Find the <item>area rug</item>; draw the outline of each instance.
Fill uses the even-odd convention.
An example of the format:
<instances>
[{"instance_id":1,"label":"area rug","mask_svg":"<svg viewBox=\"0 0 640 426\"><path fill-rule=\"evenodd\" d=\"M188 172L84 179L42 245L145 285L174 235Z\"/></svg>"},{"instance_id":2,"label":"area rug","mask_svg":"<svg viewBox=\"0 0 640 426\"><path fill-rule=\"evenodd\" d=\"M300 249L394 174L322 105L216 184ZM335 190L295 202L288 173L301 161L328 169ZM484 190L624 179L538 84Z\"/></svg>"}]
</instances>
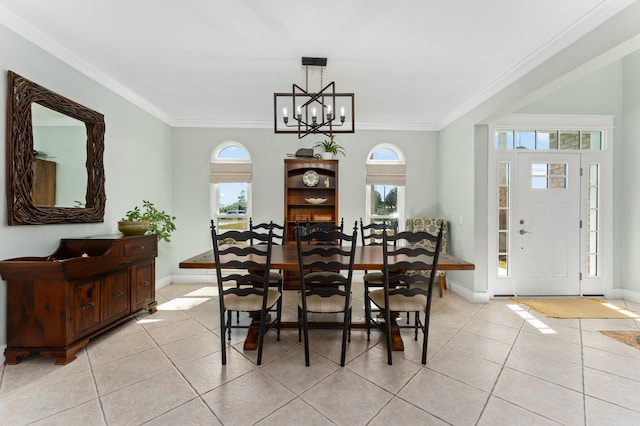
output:
<instances>
[{"instance_id":1,"label":"area rug","mask_svg":"<svg viewBox=\"0 0 640 426\"><path fill-rule=\"evenodd\" d=\"M640 350L640 331L600 331L600 333Z\"/></svg>"},{"instance_id":2,"label":"area rug","mask_svg":"<svg viewBox=\"0 0 640 426\"><path fill-rule=\"evenodd\" d=\"M524 299L516 298L512 299L518 303L526 305L549 317L556 318L571 318L594 319L640 318L640 313L630 311L612 304L606 301L589 298L563 299Z\"/></svg>"}]
</instances>

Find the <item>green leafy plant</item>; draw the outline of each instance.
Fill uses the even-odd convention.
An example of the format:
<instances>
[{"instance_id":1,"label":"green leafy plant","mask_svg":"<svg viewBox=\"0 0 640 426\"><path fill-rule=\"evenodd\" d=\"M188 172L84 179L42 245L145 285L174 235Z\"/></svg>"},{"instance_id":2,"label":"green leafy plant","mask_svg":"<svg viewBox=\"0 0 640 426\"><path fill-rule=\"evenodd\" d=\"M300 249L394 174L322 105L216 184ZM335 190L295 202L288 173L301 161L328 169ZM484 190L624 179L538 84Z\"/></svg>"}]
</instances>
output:
<instances>
[{"instance_id":1,"label":"green leafy plant","mask_svg":"<svg viewBox=\"0 0 640 426\"><path fill-rule=\"evenodd\" d=\"M314 148L321 148L325 152L331 153L335 155L341 154L346 157L346 148L340 145L334 140L334 136L331 136L329 140L326 140L318 142L314 145Z\"/></svg>"},{"instance_id":2,"label":"green leafy plant","mask_svg":"<svg viewBox=\"0 0 640 426\"><path fill-rule=\"evenodd\" d=\"M142 209L138 206L137 206L131 210L129 210L121 220L124 221L145 221L149 222L149 226L147 232L156 234L159 240L170 242L171 233L177 229L173 221L177 218L163 211L158 210L152 202L143 199Z\"/></svg>"}]
</instances>

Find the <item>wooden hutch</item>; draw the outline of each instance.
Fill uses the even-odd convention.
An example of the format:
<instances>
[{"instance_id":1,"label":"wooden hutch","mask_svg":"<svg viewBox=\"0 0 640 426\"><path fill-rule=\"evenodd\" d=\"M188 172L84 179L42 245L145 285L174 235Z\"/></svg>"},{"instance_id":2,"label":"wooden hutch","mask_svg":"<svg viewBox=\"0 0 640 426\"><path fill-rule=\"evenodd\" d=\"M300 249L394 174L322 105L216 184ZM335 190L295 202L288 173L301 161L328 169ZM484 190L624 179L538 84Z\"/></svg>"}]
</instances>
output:
<instances>
[{"instance_id":1,"label":"wooden hutch","mask_svg":"<svg viewBox=\"0 0 640 426\"><path fill-rule=\"evenodd\" d=\"M55 252L46 257L23 257L0 261L0 273L7 282L7 344L5 355L7 364L17 364L20 358L36 352L46 356L55 356L55 364L67 364L75 359L77 350L87 345L90 339L125 321L142 309L155 312L157 303L155 299L155 258L157 254L157 235L115 236L63 239Z\"/></svg>"},{"instance_id":2,"label":"wooden hutch","mask_svg":"<svg viewBox=\"0 0 640 426\"><path fill-rule=\"evenodd\" d=\"M284 205L285 219L287 223L287 233L286 240L290 242L295 241L295 223L317 223L324 222L339 223L338 210L338 160L328 160L295 158L297 159L285 159L285 184Z\"/></svg>"},{"instance_id":3,"label":"wooden hutch","mask_svg":"<svg viewBox=\"0 0 640 426\"><path fill-rule=\"evenodd\" d=\"M295 244L295 228L297 223L303 224L310 223L339 223L338 208L338 160L324 160L312 158L297 158L293 159L285 159L284 193L284 211L287 229L287 234L284 241L289 244ZM299 289L299 273L292 271L284 271L284 289Z\"/></svg>"}]
</instances>

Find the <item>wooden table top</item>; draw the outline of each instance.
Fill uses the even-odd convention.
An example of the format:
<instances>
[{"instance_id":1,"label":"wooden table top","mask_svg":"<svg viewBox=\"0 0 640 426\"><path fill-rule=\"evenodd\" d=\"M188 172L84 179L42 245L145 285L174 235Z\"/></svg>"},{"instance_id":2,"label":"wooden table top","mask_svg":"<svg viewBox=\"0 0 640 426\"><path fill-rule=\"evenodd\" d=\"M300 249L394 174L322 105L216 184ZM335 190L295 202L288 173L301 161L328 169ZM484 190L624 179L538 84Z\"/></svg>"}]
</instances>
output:
<instances>
[{"instance_id":1,"label":"wooden table top","mask_svg":"<svg viewBox=\"0 0 640 426\"><path fill-rule=\"evenodd\" d=\"M355 253L354 270L376 270L382 268L383 263L381 246L358 246ZM288 244L273 246L272 251L271 268L285 270L294 271L298 270L297 250L295 245ZM185 260L179 263L179 268L194 269L215 269L212 249ZM439 258L438 266L438 270L474 270L476 265L448 254L442 253Z\"/></svg>"}]
</instances>

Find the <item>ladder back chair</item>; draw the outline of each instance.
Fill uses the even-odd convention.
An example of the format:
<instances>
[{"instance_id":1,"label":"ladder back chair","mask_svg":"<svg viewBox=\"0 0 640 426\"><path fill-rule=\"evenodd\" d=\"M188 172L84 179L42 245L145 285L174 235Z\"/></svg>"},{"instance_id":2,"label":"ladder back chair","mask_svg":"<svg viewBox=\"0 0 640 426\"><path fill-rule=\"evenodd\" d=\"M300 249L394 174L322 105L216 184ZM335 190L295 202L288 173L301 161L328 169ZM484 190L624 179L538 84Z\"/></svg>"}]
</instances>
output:
<instances>
[{"instance_id":1,"label":"ladder back chair","mask_svg":"<svg viewBox=\"0 0 640 426\"><path fill-rule=\"evenodd\" d=\"M383 241L382 234L386 232L391 235L395 235L398 231L398 220L384 220L381 222L372 222L365 226L361 217L360 219L360 233L363 246L377 246L382 245ZM363 278L364 290L364 297L365 319L367 323L371 321L372 312L371 305L368 295L371 287L379 288L383 286L383 273L381 270L377 271L366 271L365 269ZM370 326L367 326L367 340L370 340ZM407 312L407 321L409 320Z\"/></svg>"},{"instance_id":2,"label":"ladder back chair","mask_svg":"<svg viewBox=\"0 0 640 426\"><path fill-rule=\"evenodd\" d=\"M321 231L337 231L342 233L344 229L344 219L343 217L338 225L332 222L321 222L311 223L308 221L306 222L306 226L303 232L307 234ZM340 245L342 242L341 240L331 241L310 241L311 244L330 245L336 244Z\"/></svg>"},{"instance_id":3,"label":"ladder back chair","mask_svg":"<svg viewBox=\"0 0 640 426\"><path fill-rule=\"evenodd\" d=\"M340 365L345 366L346 342L350 339L352 304L351 289L355 251L357 243L357 221L353 229L353 233L349 234L336 230L305 233L300 225L296 230L296 240L301 288L298 299L298 315L299 341L304 334L305 365L309 367L309 327L308 314L342 314L342 340ZM336 245L334 241L349 242L349 246ZM327 243L327 245L319 245L314 243Z\"/></svg>"},{"instance_id":4,"label":"ladder back chair","mask_svg":"<svg viewBox=\"0 0 640 426\"><path fill-rule=\"evenodd\" d=\"M418 340L418 331L422 330L423 335L422 350L422 364L426 364L428 334L433 286L436 274L432 273L427 275L415 271L436 271L441 248L443 231L441 226L437 235L427 232L400 232L393 236L383 235L383 288L369 292L369 299L382 311L384 318L384 323L387 345L388 364L392 365L391 327L394 312L415 312L414 325L393 325L399 328L413 328L415 335L414 340ZM433 249L417 244L428 240L432 243Z\"/></svg>"},{"instance_id":5,"label":"ladder back chair","mask_svg":"<svg viewBox=\"0 0 640 426\"><path fill-rule=\"evenodd\" d=\"M254 224L252 217L249 220L249 230L254 232L267 234L272 230L272 241L273 245L281 245L285 243L286 233L286 220L284 220L282 225L273 222L273 221ZM282 293L283 281L283 272L280 270L271 270L269 273L269 285ZM281 319L283 298L280 298L276 306L276 310L269 310L276 315L278 323ZM280 340L280 329L277 329L277 340ZM239 322L239 313L236 313L236 321ZM253 244L253 239L250 243Z\"/></svg>"},{"instance_id":6,"label":"ladder back chair","mask_svg":"<svg viewBox=\"0 0 640 426\"><path fill-rule=\"evenodd\" d=\"M265 234L247 231L230 230L220 234L216 232L215 223L211 221L211 230L214 258L219 296L220 331L222 359L222 364L226 365L226 354L225 333L231 340L231 328L252 328L258 330L258 347L257 364L261 365L264 337L265 333L274 324L279 331L280 325L279 318L274 322L268 323L268 310L272 309L282 297L281 292L269 286L269 274L271 262L272 244L272 230ZM253 320L249 325L232 325L231 316L232 311L252 313L257 320Z\"/></svg>"}]
</instances>

